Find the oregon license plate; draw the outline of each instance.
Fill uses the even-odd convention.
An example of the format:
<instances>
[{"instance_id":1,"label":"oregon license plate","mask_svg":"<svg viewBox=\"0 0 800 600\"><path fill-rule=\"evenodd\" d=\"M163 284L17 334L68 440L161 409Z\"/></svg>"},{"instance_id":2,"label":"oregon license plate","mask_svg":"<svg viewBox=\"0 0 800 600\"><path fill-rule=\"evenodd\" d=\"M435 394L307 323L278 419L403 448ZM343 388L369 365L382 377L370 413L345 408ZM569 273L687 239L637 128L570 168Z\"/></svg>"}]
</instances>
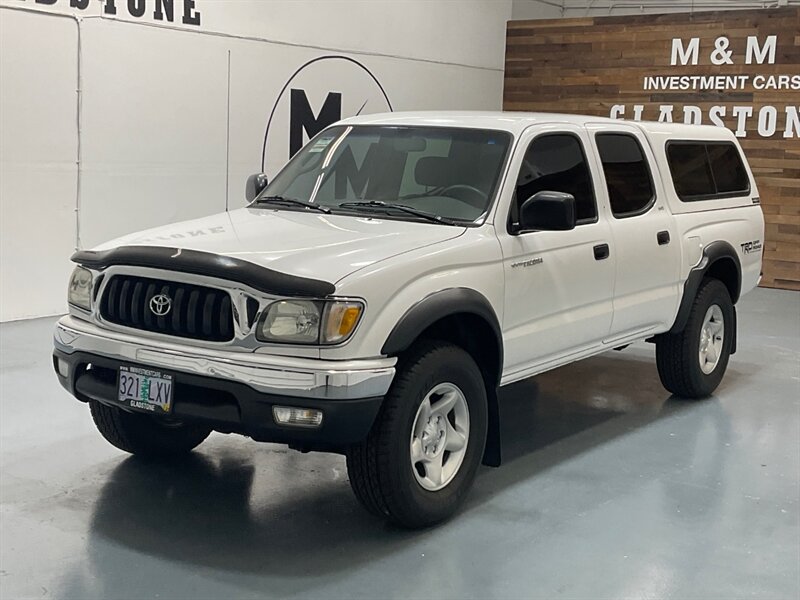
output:
<instances>
[{"instance_id":1,"label":"oregon license plate","mask_svg":"<svg viewBox=\"0 0 800 600\"><path fill-rule=\"evenodd\" d=\"M172 406L173 380L172 376L161 372L144 368L129 366L120 366L118 381L118 402L137 410L160 414L167 414L171 412Z\"/></svg>"}]
</instances>

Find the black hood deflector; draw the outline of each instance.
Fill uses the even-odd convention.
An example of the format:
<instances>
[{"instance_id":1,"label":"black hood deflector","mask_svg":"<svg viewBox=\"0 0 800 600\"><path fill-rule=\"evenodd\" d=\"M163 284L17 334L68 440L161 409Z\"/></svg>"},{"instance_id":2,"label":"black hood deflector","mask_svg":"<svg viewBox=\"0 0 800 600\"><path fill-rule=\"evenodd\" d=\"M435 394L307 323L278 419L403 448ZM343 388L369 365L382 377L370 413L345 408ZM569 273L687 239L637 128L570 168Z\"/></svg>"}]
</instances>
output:
<instances>
[{"instance_id":1,"label":"black hood deflector","mask_svg":"<svg viewBox=\"0 0 800 600\"><path fill-rule=\"evenodd\" d=\"M322 298L333 294L335 286L328 282L286 274L237 258L200 251L168 247L148 246L124 246L103 251L79 251L72 255L71 260L86 267L99 270L114 265L122 265L154 268L219 278L244 284L264 293L282 296L296 296Z\"/></svg>"}]
</instances>

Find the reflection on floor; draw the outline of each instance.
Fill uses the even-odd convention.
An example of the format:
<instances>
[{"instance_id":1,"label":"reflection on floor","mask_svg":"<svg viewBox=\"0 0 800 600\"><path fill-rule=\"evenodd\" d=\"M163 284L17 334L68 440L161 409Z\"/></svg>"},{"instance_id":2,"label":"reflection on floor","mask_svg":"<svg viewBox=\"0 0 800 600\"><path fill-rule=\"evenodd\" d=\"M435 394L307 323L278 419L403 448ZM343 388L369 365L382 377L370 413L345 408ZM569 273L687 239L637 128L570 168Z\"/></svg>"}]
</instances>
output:
<instances>
[{"instance_id":1,"label":"reflection on floor","mask_svg":"<svg viewBox=\"0 0 800 600\"><path fill-rule=\"evenodd\" d=\"M644 344L593 358L505 388L501 394L505 464L499 469L483 468L467 506L457 518L438 528L422 532L398 531L367 515L352 498L341 456L296 453L276 445L259 445L235 436L214 435L190 459L156 465L125 456L106 444L93 429L86 408L61 390L50 371L50 319L3 325L0 415L2 514L0 590L2 597L111 598L246 598L265 597L352 598L669 597L673 598L796 597L800 572L800 294L758 289L740 305L740 348L716 397L698 404L671 399L658 382L651 346Z\"/></svg>"}]
</instances>

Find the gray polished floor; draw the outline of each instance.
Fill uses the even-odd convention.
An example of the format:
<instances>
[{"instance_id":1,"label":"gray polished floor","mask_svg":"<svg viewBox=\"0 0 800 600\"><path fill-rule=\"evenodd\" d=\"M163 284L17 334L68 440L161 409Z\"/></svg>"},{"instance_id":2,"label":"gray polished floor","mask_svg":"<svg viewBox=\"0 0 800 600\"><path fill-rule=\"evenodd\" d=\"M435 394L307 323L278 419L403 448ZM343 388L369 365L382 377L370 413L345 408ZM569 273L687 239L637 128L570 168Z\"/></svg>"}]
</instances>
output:
<instances>
[{"instance_id":1,"label":"gray polished floor","mask_svg":"<svg viewBox=\"0 0 800 600\"><path fill-rule=\"evenodd\" d=\"M458 517L436 529L415 533L395 530L363 512L350 494L343 458L330 455L294 453L276 445L259 445L235 436L213 435L190 460L168 465L147 465L108 446L93 429L87 408L64 393L51 373L50 340L53 318L2 325L0 428L2 510L0 588L1 598L438 598L798 598L800 589L800 293L758 289L740 303L740 348L716 397L696 404L668 398L658 381L651 346L643 344L578 363L507 388L502 393L506 465L481 471L468 505Z\"/></svg>"}]
</instances>

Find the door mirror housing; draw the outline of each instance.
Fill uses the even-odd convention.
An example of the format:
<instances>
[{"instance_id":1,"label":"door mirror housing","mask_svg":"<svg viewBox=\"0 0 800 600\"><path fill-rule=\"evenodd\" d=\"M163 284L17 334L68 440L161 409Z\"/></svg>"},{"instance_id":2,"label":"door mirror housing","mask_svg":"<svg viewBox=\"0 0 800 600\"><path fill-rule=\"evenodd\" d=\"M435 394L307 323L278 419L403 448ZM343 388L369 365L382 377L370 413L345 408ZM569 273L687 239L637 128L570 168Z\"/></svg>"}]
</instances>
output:
<instances>
[{"instance_id":1,"label":"door mirror housing","mask_svg":"<svg viewBox=\"0 0 800 600\"><path fill-rule=\"evenodd\" d=\"M246 182L246 187L245 194L247 202L252 202L267 186L269 182L266 174L262 173L259 173L249 176Z\"/></svg>"},{"instance_id":2,"label":"door mirror housing","mask_svg":"<svg viewBox=\"0 0 800 600\"><path fill-rule=\"evenodd\" d=\"M528 198L520 207L519 230L523 231L528 230L563 231L574 229L576 225L575 204L575 199L573 195L567 193L551 191L541 191Z\"/></svg>"}]
</instances>

